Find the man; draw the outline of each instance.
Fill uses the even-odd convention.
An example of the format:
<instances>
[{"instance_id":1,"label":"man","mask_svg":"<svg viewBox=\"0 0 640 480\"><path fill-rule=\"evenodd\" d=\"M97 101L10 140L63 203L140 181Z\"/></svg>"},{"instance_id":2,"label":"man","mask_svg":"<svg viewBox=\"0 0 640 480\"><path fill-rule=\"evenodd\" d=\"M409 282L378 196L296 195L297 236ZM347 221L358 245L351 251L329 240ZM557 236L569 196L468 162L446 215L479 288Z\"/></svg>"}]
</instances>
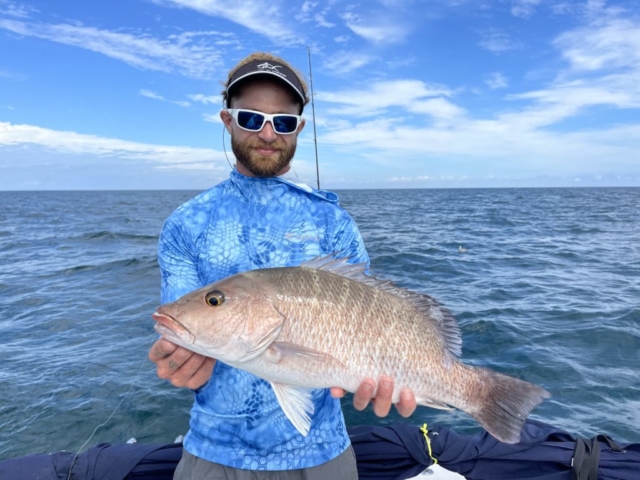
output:
<instances>
[{"instance_id":1,"label":"man","mask_svg":"<svg viewBox=\"0 0 640 480\"><path fill-rule=\"evenodd\" d=\"M350 216L338 206L336 194L294 184L280 176L288 172L296 149L297 137L306 124L301 115L308 98L306 85L301 75L282 59L265 53L255 53L246 58L231 70L222 93L225 107L219 115L231 137L232 149L237 162L230 178L179 207L165 222L159 241L159 260L162 276L161 302L173 301L188 292L235 273L259 268L296 266L317 256L338 252L356 262L369 262L359 231ZM195 390L195 401L191 412L190 429L184 440L184 453L174 479L234 479L265 478L326 479L357 479L356 467L338 398L346 394L341 388L316 390L313 396L315 410L309 434L304 438L284 415L269 384L264 380L160 339L152 347L148 357L157 364L158 375L179 386ZM393 379L384 377L380 381L373 408L377 415L384 417L390 410ZM377 382L367 378L354 396L354 406L361 411L370 402ZM406 390L397 408L402 415L409 416L417 408L412 392Z\"/></svg>"}]
</instances>

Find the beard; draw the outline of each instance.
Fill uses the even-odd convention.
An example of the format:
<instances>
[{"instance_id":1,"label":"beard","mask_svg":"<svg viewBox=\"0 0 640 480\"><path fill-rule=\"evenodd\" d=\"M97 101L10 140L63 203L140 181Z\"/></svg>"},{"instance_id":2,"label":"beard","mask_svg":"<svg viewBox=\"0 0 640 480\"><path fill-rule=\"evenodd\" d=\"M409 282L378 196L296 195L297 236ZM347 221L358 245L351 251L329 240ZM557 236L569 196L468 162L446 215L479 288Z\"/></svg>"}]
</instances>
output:
<instances>
[{"instance_id":1,"label":"beard","mask_svg":"<svg viewBox=\"0 0 640 480\"><path fill-rule=\"evenodd\" d=\"M240 142L232 135L231 142L232 150L238 162L256 177L274 177L287 167L295 154L296 148L296 142L288 145L280 139L268 145L257 142ZM263 146L278 150L272 156L263 156L256 153L255 149Z\"/></svg>"}]
</instances>

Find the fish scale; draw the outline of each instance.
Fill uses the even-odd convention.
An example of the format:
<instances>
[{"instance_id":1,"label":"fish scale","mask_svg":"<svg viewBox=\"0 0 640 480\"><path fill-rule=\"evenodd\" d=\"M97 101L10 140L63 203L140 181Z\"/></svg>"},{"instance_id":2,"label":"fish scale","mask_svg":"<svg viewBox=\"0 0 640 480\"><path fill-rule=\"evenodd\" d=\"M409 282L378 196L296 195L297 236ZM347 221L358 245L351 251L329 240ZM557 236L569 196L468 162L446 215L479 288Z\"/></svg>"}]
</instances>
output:
<instances>
[{"instance_id":1,"label":"fish scale","mask_svg":"<svg viewBox=\"0 0 640 480\"><path fill-rule=\"evenodd\" d=\"M286 416L303 435L308 434L313 410L310 389L338 387L354 393L365 378L394 377L393 401L398 402L402 388L411 388L418 404L442 409L459 408L472 416L500 441L518 443L524 421L534 407L550 395L542 387L487 369L465 365L458 358L461 352L460 332L454 316L430 296L403 289L365 274L365 265L353 265L342 259L322 257L298 267L260 269L234 275L192 292L172 303L163 305L154 314L157 330L170 341L252 373L269 381ZM215 306L206 302L211 297L217 300Z\"/></svg>"}]
</instances>

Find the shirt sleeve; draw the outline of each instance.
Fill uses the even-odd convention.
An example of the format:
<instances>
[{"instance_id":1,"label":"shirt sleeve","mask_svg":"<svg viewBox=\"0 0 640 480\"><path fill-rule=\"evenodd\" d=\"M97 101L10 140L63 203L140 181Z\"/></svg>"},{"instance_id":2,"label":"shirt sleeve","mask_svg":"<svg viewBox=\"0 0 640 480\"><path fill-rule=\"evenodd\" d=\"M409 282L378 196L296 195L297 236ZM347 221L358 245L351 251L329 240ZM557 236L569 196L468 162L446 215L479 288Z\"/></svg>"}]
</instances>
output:
<instances>
[{"instance_id":1,"label":"shirt sleeve","mask_svg":"<svg viewBox=\"0 0 640 480\"><path fill-rule=\"evenodd\" d=\"M185 294L202 286L198 273L196 261L197 256L193 240L184 227L170 217L164 224L159 238L158 251L158 259L161 275L161 303L173 302Z\"/></svg>"},{"instance_id":2,"label":"shirt sleeve","mask_svg":"<svg viewBox=\"0 0 640 480\"><path fill-rule=\"evenodd\" d=\"M334 241L334 252L340 252L338 256L349 258L349 263L366 263L368 269L370 261L369 256L367 252L360 232L355 222L347 212L343 211L336 230Z\"/></svg>"}]
</instances>

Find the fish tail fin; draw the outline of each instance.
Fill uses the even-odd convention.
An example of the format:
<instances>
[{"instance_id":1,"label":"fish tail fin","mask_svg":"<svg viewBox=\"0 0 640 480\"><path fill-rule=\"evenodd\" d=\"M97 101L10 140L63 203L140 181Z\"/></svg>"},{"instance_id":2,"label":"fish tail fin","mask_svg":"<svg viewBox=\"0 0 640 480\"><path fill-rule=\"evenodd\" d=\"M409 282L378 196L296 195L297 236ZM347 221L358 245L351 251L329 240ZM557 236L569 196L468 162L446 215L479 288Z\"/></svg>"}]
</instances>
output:
<instances>
[{"instance_id":1,"label":"fish tail fin","mask_svg":"<svg viewBox=\"0 0 640 480\"><path fill-rule=\"evenodd\" d=\"M492 435L497 439L506 443L518 443L526 419L532 410L546 398L551 396L544 388L516 378L501 374L497 372L480 368L478 378L481 383L478 387L478 391L484 392L483 399L477 407L468 413L473 417Z\"/></svg>"}]
</instances>

